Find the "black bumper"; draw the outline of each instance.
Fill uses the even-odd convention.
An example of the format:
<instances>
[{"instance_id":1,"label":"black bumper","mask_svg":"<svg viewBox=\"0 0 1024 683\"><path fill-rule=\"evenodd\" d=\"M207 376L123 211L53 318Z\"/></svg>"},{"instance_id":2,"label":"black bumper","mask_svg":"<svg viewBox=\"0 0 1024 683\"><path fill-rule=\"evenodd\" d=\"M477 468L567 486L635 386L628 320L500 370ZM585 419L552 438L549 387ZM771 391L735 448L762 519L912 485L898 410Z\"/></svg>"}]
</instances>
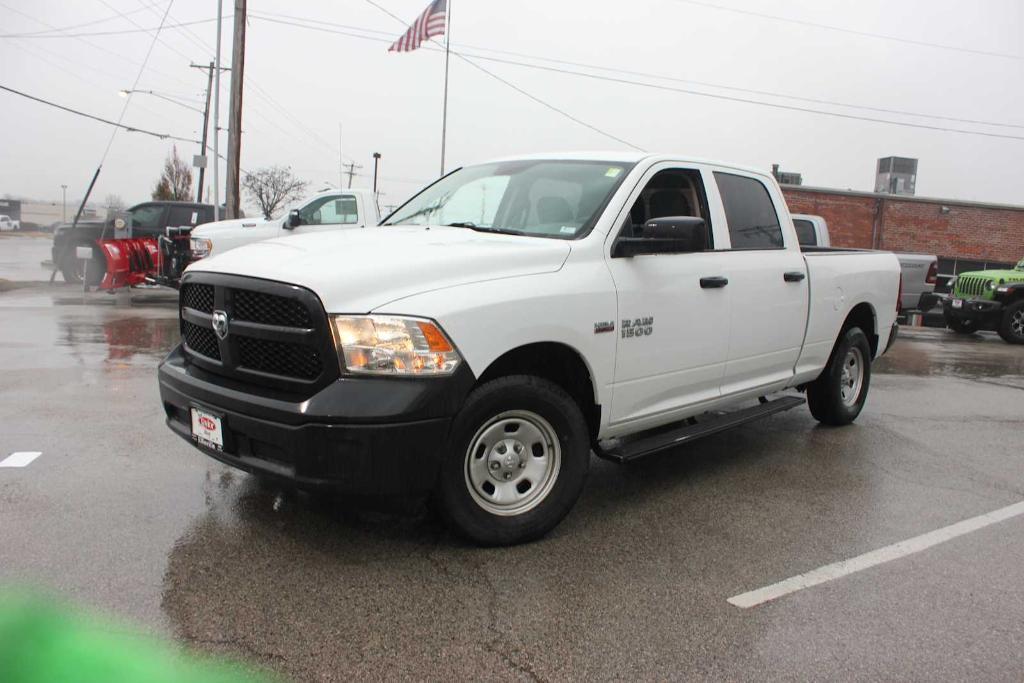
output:
<instances>
[{"instance_id":1,"label":"black bumper","mask_svg":"<svg viewBox=\"0 0 1024 683\"><path fill-rule=\"evenodd\" d=\"M980 329L998 329L1002 315L1003 306L1002 302L980 299L974 300L968 299L960 300L963 302L960 308L953 308L954 297L945 297L942 303L944 316L958 320L972 322Z\"/></svg>"},{"instance_id":2,"label":"black bumper","mask_svg":"<svg viewBox=\"0 0 1024 683\"><path fill-rule=\"evenodd\" d=\"M206 454L239 469L309 487L334 489L348 494L393 495L427 492L433 487L451 421L474 383L473 375L465 364L450 377L413 379L345 377L332 382L311 397L301 397L245 387L206 372L190 364L178 346L159 366L160 393L169 427ZM199 444L191 435L191 407L197 407L220 417L224 436L223 452Z\"/></svg>"}]
</instances>

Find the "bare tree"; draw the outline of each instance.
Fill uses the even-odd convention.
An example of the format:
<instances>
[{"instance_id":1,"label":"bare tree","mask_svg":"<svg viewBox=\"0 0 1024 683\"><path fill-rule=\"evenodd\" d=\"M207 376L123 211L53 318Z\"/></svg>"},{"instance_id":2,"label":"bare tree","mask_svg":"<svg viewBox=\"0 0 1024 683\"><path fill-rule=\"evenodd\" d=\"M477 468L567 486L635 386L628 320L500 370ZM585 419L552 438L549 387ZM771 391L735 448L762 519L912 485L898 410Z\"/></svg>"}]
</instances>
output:
<instances>
[{"instance_id":1,"label":"bare tree","mask_svg":"<svg viewBox=\"0 0 1024 683\"><path fill-rule=\"evenodd\" d=\"M125 202L119 194L107 194L104 201L104 205L107 211L107 214L110 215L114 213L123 211L125 208Z\"/></svg>"},{"instance_id":2,"label":"bare tree","mask_svg":"<svg viewBox=\"0 0 1024 683\"><path fill-rule=\"evenodd\" d=\"M177 154L176 147L172 147L172 151L165 161L164 167L160 178L152 193L152 199L157 200L184 201L190 200L192 189L192 170Z\"/></svg>"},{"instance_id":3,"label":"bare tree","mask_svg":"<svg viewBox=\"0 0 1024 683\"><path fill-rule=\"evenodd\" d=\"M268 220L283 206L297 199L301 198L306 191L308 183L297 178L288 166L273 166L264 168L245 174L242 180L242 185L252 201L259 207L264 216Z\"/></svg>"}]
</instances>

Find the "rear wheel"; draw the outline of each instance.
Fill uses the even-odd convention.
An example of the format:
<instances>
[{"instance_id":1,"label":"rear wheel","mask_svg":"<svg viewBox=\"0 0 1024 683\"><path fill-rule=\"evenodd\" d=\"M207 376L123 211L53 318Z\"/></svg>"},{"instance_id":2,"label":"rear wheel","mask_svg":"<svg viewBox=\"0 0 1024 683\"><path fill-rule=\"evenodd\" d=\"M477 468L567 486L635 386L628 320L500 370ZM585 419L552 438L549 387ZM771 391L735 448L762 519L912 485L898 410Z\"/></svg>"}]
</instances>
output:
<instances>
[{"instance_id":1,"label":"rear wheel","mask_svg":"<svg viewBox=\"0 0 1024 683\"><path fill-rule=\"evenodd\" d=\"M1014 344L1024 344L1024 299L1009 305L1004 311L999 329L999 334L1006 342Z\"/></svg>"},{"instance_id":2,"label":"rear wheel","mask_svg":"<svg viewBox=\"0 0 1024 683\"><path fill-rule=\"evenodd\" d=\"M978 326L976 321L968 319L960 319L947 313L944 317L947 327L957 333L964 334L972 334L978 330Z\"/></svg>"},{"instance_id":3,"label":"rear wheel","mask_svg":"<svg viewBox=\"0 0 1024 683\"><path fill-rule=\"evenodd\" d=\"M562 388L542 378L521 375L501 378L488 382L472 392L454 422L442 465L436 496L439 507L452 526L474 542L484 545L509 545L539 538L558 524L571 508L580 494L589 466L590 445L587 427L579 406Z\"/></svg>"},{"instance_id":4,"label":"rear wheel","mask_svg":"<svg viewBox=\"0 0 1024 683\"><path fill-rule=\"evenodd\" d=\"M812 414L818 421L828 425L840 426L852 423L860 413L866 400L871 376L871 350L866 335L859 327L847 329L840 338L826 367L818 379L809 385L807 391L809 408Z\"/></svg>"}]
</instances>

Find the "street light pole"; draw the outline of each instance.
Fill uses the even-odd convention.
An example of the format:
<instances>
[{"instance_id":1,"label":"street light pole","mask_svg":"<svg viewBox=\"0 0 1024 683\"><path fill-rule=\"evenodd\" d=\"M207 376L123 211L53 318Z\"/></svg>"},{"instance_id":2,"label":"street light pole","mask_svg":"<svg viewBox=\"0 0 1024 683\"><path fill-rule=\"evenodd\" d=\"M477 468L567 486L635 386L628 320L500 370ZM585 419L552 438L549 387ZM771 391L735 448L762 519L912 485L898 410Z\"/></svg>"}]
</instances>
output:
<instances>
[{"instance_id":1,"label":"street light pole","mask_svg":"<svg viewBox=\"0 0 1024 683\"><path fill-rule=\"evenodd\" d=\"M66 222L66 194L67 186L66 184L62 184L62 222Z\"/></svg>"},{"instance_id":2,"label":"street light pole","mask_svg":"<svg viewBox=\"0 0 1024 683\"><path fill-rule=\"evenodd\" d=\"M220 221L219 157L219 120L221 55L222 9L222 0L217 0L217 28L214 77L215 82L214 91L214 109L213 174L213 188L214 221Z\"/></svg>"}]
</instances>

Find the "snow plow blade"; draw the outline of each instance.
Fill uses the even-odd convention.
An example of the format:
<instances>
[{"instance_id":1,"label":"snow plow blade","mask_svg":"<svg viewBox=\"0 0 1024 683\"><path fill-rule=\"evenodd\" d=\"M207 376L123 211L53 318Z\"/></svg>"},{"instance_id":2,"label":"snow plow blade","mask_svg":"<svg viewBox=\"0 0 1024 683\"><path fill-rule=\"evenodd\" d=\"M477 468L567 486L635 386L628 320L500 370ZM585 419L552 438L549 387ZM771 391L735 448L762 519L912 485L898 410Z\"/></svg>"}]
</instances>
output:
<instances>
[{"instance_id":1,"label":"snow plow blade","mask_svg":"<svg viewBox=\"0 0 1024 683\"><path fill-rule=\"evenodd\" d=\"M106 259L106 272L99 286L100 290L109 290L144 284L147 278L160 274L161 255L157 240L152 238L130 238L128 239L98 240L97 243Z\"/></svg>"}]
</instances>

